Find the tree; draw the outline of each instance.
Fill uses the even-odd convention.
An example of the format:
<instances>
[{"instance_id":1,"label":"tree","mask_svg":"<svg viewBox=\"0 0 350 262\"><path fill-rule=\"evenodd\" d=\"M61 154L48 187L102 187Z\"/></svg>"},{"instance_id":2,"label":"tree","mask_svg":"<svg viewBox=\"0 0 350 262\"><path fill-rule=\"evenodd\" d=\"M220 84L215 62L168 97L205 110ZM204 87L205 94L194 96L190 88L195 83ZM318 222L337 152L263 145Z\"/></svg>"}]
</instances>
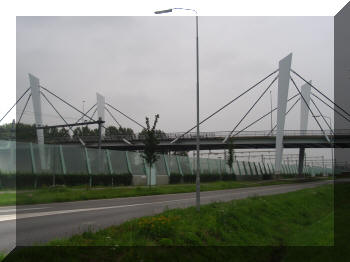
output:
<instances>
[{"instance_id":1,"label":"tree","mask_svg":"<svg viewBox=\"0 0 350 262\"><path fill-rule=\"evenodd\" d=\"M163 131L159 129L155 129L154 132L157 139L167 138L166 137L166 133ZM140 137L145 137L146 135L146 129L144 129L139 133Z\"/></svg>"},{"instance_id":2,"label":"tree","mask_svg":"<svg viewBox=\"0 0 350 262\"><path fill-rule=\"evenodd\" d=\"M228 149L228 154L229 154L228 158L227 163L230 168L231 173L232 171L233 162L234 156L234 148L232 139L229 140Z\"/></svg>"},{"instance_id":3,"label":"tree","mask_svg":"<svg viewBox=\"0 0 350 262\"><path fill-rule=\"evenodd\" d=\"M129 128L125 128L121 127L118 128L114 126L108 126L105 131L105 135L108 136L113 136L124 135L133 136L134 134L134 133L133 129Z\"/></svg>"},{"instance_id":4,"label":"tree","mask_svg":"<svg viewBox=\"0 0 350 262\"><path fill-rule=\"evenodd\" d=\"M156 153L156 149L159 142L158 142L157 138L156 129L155 129L159 118L159 114L157 114L156 116L155 114L155 119L152 127L150 127L149 119L150 118L146 117L146 128L142 131L144 135L144 140L145 148L143 154L141 154L142 158L145 160L149 167L149 177L147 178L147 182L150 187L151 183L151 173L153 164L157 161L159 157Z\"/></svg>"}]
</instances>

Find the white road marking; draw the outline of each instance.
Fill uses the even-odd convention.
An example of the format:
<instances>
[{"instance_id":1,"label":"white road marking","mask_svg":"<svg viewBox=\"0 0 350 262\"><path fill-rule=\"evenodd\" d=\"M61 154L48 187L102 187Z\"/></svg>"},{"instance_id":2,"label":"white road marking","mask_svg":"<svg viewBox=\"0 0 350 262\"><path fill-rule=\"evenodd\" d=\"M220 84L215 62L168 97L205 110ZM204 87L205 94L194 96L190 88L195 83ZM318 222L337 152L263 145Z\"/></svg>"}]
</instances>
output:
<instances>
[{"instance_id":1,"label":"white road marking","mask_svg":"<svg viewBox=\"0 0 350 262\"><path fill-rule=\"evenodd\" d=\"M1 215L0 218L0 222L5 221L11 220L15 220L16 219L16 215Z\"/></svg>"},{"instance_id":2,"label":"white road marking","mask_svg":"<svg viewBox=\"0 0 350 262\"><path fill-rule=\"evenodd\" d=\"M3 212L3 213L10 212L16 212L16 210L19 211L24 211L33 210L44 209L48 207L43 207L39 208L39 207L37 208L27 208L25 209L21 208L15 209L17 208L7 209L2 209L1 208L0 213Z\"/></svg>"}]
</instances>

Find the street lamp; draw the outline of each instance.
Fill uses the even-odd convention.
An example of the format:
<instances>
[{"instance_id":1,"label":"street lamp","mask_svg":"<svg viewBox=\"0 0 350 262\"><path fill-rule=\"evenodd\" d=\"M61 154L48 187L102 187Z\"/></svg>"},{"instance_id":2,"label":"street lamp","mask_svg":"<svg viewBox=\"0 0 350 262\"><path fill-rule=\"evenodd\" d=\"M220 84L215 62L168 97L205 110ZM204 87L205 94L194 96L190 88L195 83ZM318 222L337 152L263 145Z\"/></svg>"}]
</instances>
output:
<instances>
[{"instance_id":1,"label":"street lamp","mask_svg":"<svg viewBox=\"0 0 350 262\"><path fill-rule=\"evenodd\" d=\"M333 152L334 148L333 150L334 144L334 132L331 133L333 133L331 145L331 153L332 163L332 167L333 177L334 175L334 154ZM323 117L329 119L331 129L332 127L332 120L329 116L323 115L317 115L316 117L315 115L315 119L317 117Z\"/></svg>"},{"instance_id":2,"label":"street lamp","mask_svg":"<svg viewBox=\"0 0 350 262\"><path fill-rule=\"evenodd\" d=\"M191 11L195 13L196 15L196 81L196 94L197 116L197 127L196 146L196 152L197 150L196 156L197 160L196 179L196 208L198 212L200 209L200 151L200 143L199 122L199 57L198 36L198 15L197 11L193 9L179 8L171 8L173 9L169 9L157 11L156 10L155 14L160 14L169 13L173 11L174 10L182 10Z\"/></svg>"}]
</instances>

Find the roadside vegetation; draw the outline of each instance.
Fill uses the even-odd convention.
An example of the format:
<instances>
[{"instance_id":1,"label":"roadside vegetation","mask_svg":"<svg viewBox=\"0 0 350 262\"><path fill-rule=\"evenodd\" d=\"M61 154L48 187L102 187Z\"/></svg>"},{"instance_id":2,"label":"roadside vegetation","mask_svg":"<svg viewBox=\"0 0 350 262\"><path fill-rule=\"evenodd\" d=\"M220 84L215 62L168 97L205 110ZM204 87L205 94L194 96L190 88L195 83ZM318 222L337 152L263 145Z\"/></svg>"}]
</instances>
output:
<instances>
[{"instance_id":1,"label":"roadside vegetation","mask_svg":"<svg viewBox=\"0 0 350 262\"><path fill-rule=\"evenodd\" d=\"M158 245L163 246L212 245L216 246L225 245L254 246L266 245L277 246L298 245L302 246L319 245L334 246L333 231L333 184L284 194L260 197L251 197L247 199L203 205L199 215L194 207L183 209L168 210L159 215L135 219L118 226L114 226L96 233L88 232L63 240L51 241L49 245L75 246L79 245L98 246L149 246Z\"/></svg>"},{"instance_id":2,"label":"roadside vegetation","mask_svg":"<svg viewBox=\"0 0 350 262\"><path fill-rule=\"evenodd\" d=\"M334 245L333 220L333 185L325 185L319 187L271 196L255 197L227 202L214 203L202 206L199 215L195 207L168 210L158 215L131 220L118 226L113 226L97 232L91 231L65 239L51 241L44 247L37 247L20 250L10 261L63 261L95 261L88 258L94 258L100 261L173 261L210 261L234 258L237 261L296 261L294 255L290 254L295 246L322 246L322 251ZM309 261L327 261L327 257L318 252L314 254ZM192 246L207 246L204 248L196 248ZM46 247L49 252L43 252Z\"/></svg>"},{"instance_id":3,"label":"roadside vegetation","mask_svg":"<svg viewBox=\"0 0 350 262\"><path fill-rule=\"evenodd\" d=\"M173 185L160 185L149 188L146 186L131 186L109 187L99 187L91 188L84 186L69 187L61 186L51 187L34 190L26 190L9 193L5 191L0 194L0 206L13 205L37 204L42 203L63 202L85 200L113 198L167 194L195 192L196 188L195 184L175 184ZM323 178L308 178L310 179L271 180L249 181L219 181L208 183L201 183L201 191L208 191L250 187L272 185L311 181L316 181Z\"/></svg>"}]
</instances>

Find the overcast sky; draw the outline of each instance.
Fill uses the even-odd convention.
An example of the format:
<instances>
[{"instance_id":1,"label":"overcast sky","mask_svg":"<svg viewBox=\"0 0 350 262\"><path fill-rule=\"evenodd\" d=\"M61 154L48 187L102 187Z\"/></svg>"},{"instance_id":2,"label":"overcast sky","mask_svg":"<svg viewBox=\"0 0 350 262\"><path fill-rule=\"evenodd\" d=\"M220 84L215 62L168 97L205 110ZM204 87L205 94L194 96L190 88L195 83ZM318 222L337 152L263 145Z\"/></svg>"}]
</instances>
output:
<instances>
[{"instance_id":1,"label":"overcast sky","mask_svg":"<svg viewBox=\"0 0 350 262\"><path fill-rule=\"evenodd\" d=\"M32 73L40 79L42 85L81 109L85 100L85 110L96 103L96 92L103 94L108 102L130 116L143 123L145 117L160 113L159 128L167 132L185 131L194 125L196 119L195 102L196 87L195 68L195 18L187 16L155 16L151 17L17 17L17 98L29 86L28 73ZM292 68L298 72L333 99L333 17L199 17L200 78L200 114L202 119L245 90L278 67L279 60L293 52ZM272 80L271 77L248 96L244 97L224 110L201 127L201 131L216 131L231 130ZM270 110L270 98L268 92L238 129L242 128L261 115ZM72 122L80 115L51 96L51 100L68 122ZM62 122L47 103L43 100L44 124L58 124ZM299 103L288 116L285 129L299 129ZM140 131L137 126L116 112L116 119L124 126ZM250 128L249 130L269 130L271 119L267 117L264 121ZM23 122L33 122L31 102L23 118ZM276 106L277 86L275 83L272 88L273 106ZM320 108L325 115L332 115L329 109L319 104ZM314 120L310 119L309 129L319 129ZM23 109L24 100L17 108L17 117ZM296 93L294 86L290 85L289 97ZM107 124L114 124L112 119L107 115Z\"/></svg>"}]
</instances>

